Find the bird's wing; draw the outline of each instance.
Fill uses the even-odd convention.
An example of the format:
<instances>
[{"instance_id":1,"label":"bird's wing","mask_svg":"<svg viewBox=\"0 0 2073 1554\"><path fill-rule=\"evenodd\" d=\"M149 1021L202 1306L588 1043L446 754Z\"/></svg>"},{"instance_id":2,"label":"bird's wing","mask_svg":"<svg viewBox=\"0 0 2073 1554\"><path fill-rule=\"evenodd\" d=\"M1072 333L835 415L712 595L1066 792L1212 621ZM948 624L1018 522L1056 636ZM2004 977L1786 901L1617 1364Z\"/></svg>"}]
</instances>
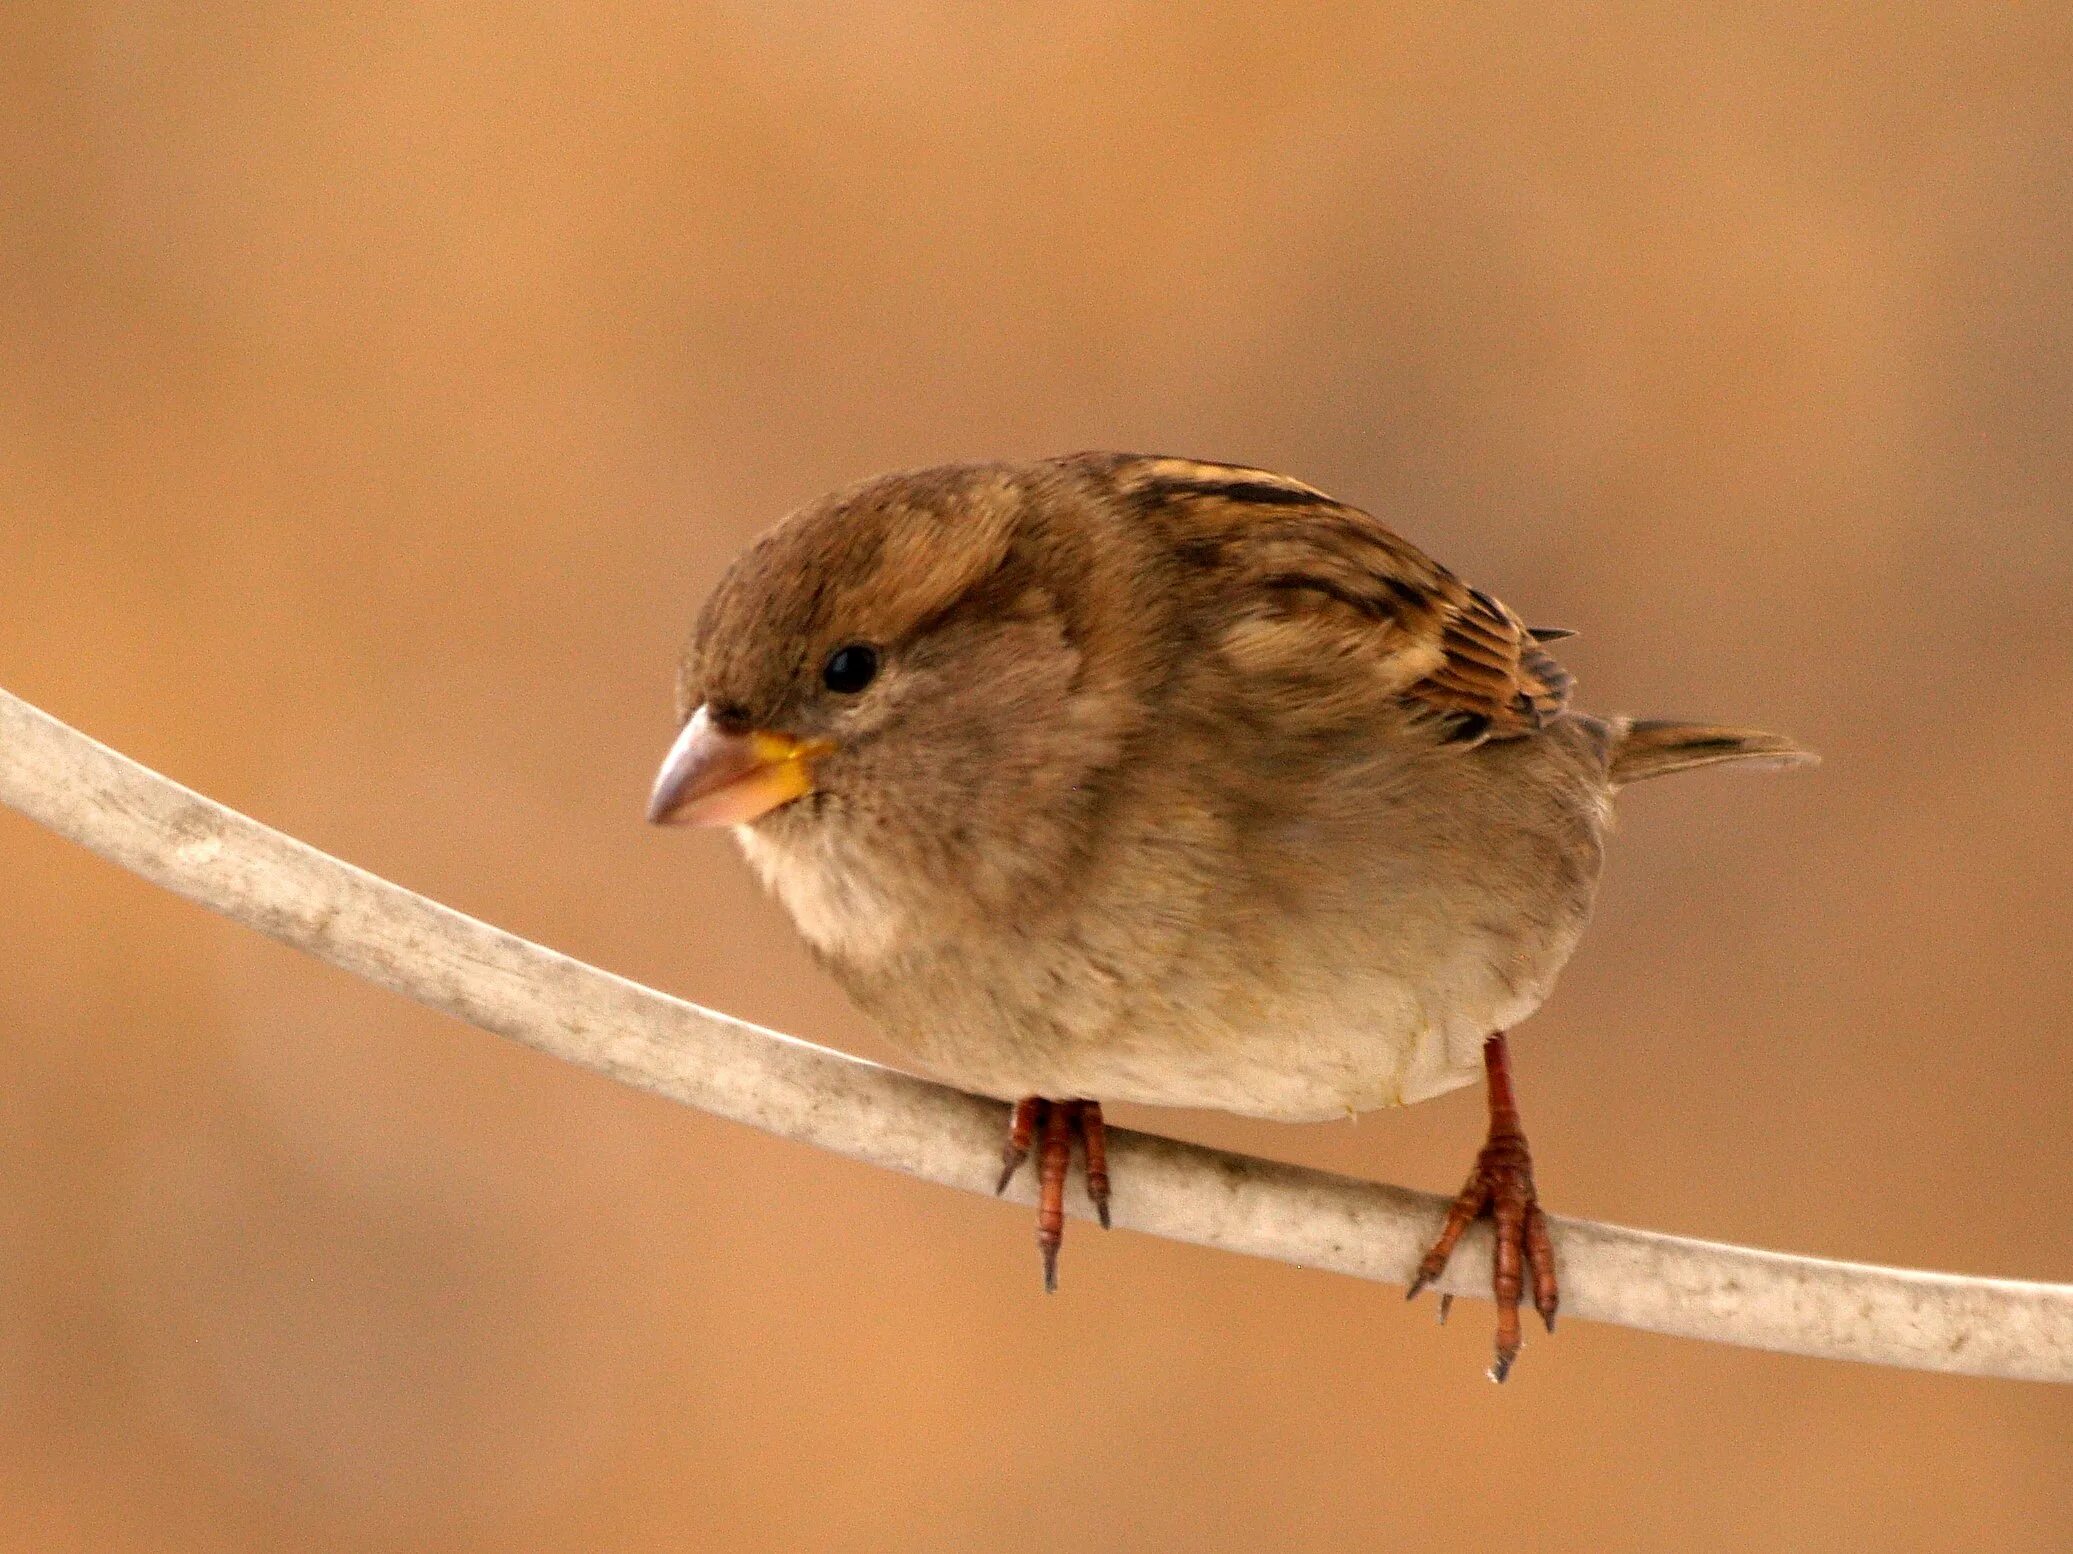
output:
<instances>
[{"instance_id":1,"label":"bird's wing","mask_svg":"<svg viewBox=\"0 0 2073 1554\"><path fill-rule=\"evenodd\" d=\"M1220 650L1236 669L1286 683L1293 677L1314 683L1328 697L1385 695L1430 718L1441 738L1466 744L1518 736L1537 729L1566 706L1572 681L1530 628L1494 597L1470 586L1377 520L1297 481L1259 470L1174 459L1121 460L1110 472L1120 494L1166 529L1184 564L1216 576L1229 618L1221 627Z\"/></svg>"}]
</instances>

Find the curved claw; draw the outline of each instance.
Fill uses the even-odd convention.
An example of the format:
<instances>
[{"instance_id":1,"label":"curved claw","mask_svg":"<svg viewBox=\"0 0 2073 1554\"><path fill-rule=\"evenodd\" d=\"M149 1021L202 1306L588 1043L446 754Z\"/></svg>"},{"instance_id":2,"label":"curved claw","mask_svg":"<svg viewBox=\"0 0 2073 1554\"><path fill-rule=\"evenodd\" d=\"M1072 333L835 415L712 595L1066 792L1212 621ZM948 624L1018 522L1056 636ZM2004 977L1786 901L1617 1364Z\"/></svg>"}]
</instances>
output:
<instances>
[{"instance_id":1,"label":"curved claw","mask_svg":"<svg viewBox=\"0 0 2073 1554\"><path fill-rule=\"evenodd\" d=\"M1493 1220L1492 1291L1498 1313L1490 1379L1501 1384L1510 1374L1521 1350L1520 1306L1530 1280L1534 1308L1552 1334L1560 1298L1551 1238L1533 1183L1531 1159L1511 1088L1508 1054L1501 1034L1485 1043L1491 1118L1489 1136L1463 1189L1451 1204L1439 1233L1407 1288L1407 1299L1413 1298L1441 1275L1466 1228L1486 1212ZM1444 1323L1451 1297L1441 1296L1440 1319Z\"/></svg>"},{"instance_id":2,"label":"curved claw","mask_svg":"<svg viewBox=\"0 0 2073 1554\"><path fill-rule=\"evenodd\" d=\"M1003 1146L1002 1167L995 1190L997 1197L1003 1193L1031 1152L1044 1103L1040 1098L1030 1097L1017 1102L1012 1112L1008 1137Z\"/></svg>"},{"instance_id":3,"label":"curved claw","mask_svg":"<svg viewBox=\"0 0 2073 1554\"><path fill-rule=\"evenodd\" d=\"M1086 1190L1103 1229L1111 1225L1110 1196L1105 1127L1098 1101L1054 1101L1028 1096L1014 1105L995 1194L1003 1194L1024 1162L1036 1152L1038 1168L1038 1239L1046 1292L1056 1290L1058 1257L1063 1235L1065 1186L1075 1134L1080 1139L1085 1155Z\"/></svg>"}]
</instances>

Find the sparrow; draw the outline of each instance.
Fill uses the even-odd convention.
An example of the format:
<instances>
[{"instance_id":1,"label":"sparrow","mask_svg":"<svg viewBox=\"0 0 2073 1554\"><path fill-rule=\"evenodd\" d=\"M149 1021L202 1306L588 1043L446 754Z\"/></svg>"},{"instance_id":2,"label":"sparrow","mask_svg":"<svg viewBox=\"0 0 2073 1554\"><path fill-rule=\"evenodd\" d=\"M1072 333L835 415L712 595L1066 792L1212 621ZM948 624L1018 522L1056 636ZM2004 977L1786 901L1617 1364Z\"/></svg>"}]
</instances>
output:
<instances>
[{"instance_id":1,"label":"sparrow","mask_svg":"<svg viewBox=\"0 0 2073 1554\"><path fill-rule=\"evenodd\" d=\"M1309 485L1259 468L1091 451L1030 462L955 464L874 478L809 503L766 533L730 566L700 610L677 677L680 731L655 781L647 815L655 822L727 827L819 961L901 1052L950 1083L1013 1104L1000 1185L1035 1152L1045 1287L1055 1288L1065 1182L1077 1139L1090 1198L1106 1225L1110 1198L1101 1104L1118 1100L1308 1122L1412 1103L1487 1079L1488 1136L1408 1294L1438 1278L1463 1230L1486 1213L1494 1222L1497 1380L1519 1354L1523 1295L1553 1331L1559 1284L1512 1080L1507 1035L1545 1001L1588 920L1616 792L1641 779L1723 762L1786 768L1814 758L1788 738L1745 728L1592 716L1571 707L1571 679L1547 648L1570 632L1533 628L1368 514Z\"/></svg>"}]
</instances>

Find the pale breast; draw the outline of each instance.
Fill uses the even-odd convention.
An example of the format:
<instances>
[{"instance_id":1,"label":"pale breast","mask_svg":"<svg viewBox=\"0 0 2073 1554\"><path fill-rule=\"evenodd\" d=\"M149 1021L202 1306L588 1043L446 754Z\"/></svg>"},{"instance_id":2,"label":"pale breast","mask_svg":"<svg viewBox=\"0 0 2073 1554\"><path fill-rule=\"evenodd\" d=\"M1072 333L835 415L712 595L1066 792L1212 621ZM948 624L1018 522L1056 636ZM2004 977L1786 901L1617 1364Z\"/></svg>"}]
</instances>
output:
<instances>
[{"instance_id":1,"label":"pale breast","mask_svg":"<svg viewBox=\"0 0 2073 1554\"><path fill-rule=\"evenodd\" d=\"M947 919L893 893L856 854L806 838L775 847L750 831L741 838L748 856L855 999L918 1064L955 1085L1005 1099L1042 1095L1212 1108L1281 1120L1320 1120L1434 1097L1480 1078L1483 1040L1522 1022L1542 1004L1583 931L1597 877L1606 802L1593 766L1552 748L1484 751L1386 789L1352 772L1342 793L1315 792L1291 825L1237 831L1210 806L1146 801L1142 825L1119 824L1098 867L1010 916L930 938L917 933L917 912L938 930Z\"/></svg>"},{"instance_id":2,"label":"pale breast","mask_svg":"<svg viewBox=\"0 0 2073 1554\"><path fill-rule=\"evenodd\" d=\"M866 968L892 955L909 936L908 914L838 834L828 829L794 829L781 836L751 825L733 827L736 841L760 880L779 900L801 934L817 952L834 961Z\"/></svg>"}]
</instances>

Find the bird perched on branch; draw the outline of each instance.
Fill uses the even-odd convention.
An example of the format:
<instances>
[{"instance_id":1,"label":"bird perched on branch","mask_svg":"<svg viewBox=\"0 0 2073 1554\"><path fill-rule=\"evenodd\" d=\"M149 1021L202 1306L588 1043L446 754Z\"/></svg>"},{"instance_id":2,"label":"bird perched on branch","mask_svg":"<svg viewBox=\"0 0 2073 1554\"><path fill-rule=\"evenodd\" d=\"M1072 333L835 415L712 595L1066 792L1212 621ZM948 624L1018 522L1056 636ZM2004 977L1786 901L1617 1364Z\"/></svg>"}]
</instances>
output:
<instances>
[{"instance_id":1,"label":"bird perched on branch","mask_svg":"<svg viewBox=\"0 0 2073 1554\"><path fill-rule=\"evenodd\" d=\"M1027 463L957 465L881 477L829 495L788 517L735 562L704 606L680 669L681 732L654 785L652 820L728 826L817 956L895 1045L949 1082L1014 1103L1001 1185L1036 1151L1045 1283L1053 1286L1071 1151L1081 1141L1090 1198L1108 1220L1102 1101L1217 1108L1277 1120L1319 1120L1426 1099L1488 1076L1489 1138L1409 1293L1438 1277L1464 1228L1485 1212L1495 1224L1496 1378L1516 1359L1524 1294L1553 1329L1558 1282L1511 1081L1505 1033L1540 1007L1585 927L1615 792L1635 780L1721 761L1790 766L1813 759L1788 739L1752 730L1595 717L1570 709L1570 679L1545 646L1567 632L1533 629L1367 514L1268 471L1171 458L1089 453Z\"/></svg>"}]
</instances>

